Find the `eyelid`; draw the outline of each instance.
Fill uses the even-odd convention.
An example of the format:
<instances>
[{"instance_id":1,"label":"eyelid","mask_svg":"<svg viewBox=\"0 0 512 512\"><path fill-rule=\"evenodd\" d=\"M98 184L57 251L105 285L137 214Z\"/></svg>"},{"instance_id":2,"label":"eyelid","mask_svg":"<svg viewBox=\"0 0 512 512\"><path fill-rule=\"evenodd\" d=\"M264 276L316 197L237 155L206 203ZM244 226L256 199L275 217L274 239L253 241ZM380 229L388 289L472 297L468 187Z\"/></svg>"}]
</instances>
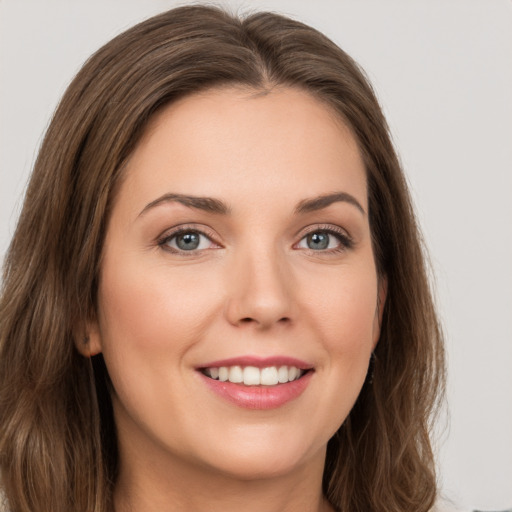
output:
<instances>
[{"instance_id":1,"label":"eyelid","mask_svg":"<svg viewBox=\"0 0 512 512\"><path fill-rule=\"evenodd\" d=\"M340 250L344 250L352 248L354 244L354 241L351 235L345 229L333 224L316 224L305 227L301 230L297 236L300 239L294 244L294 248L307 236L312 233L319 232L324 232L336 236L340 242L342 246L341 248L331 249L327 249L323 251L315 251L311 249L311 251L319 253L339 252Z\"/></svg>"},{"instance_id":2,"label":"eyelid","mask_svg":"<svg viewBox=\"0 0 512 512\"><path fill-rule=\"evenodd\" d=\"M303 238L305 236L313 232L319 231L323 231L338 234L348 239L352 240L351 236L346 229L334 224L326 224L322 223L320 224L312 224L303 228L297 233L297 237Z\"/></svg>"},{"instance_id":3,"label":"eyelid","mask_svg":"<svg viewBox=\"0 0 512 512\"><path fill-rule=\"evenodd\" d=\"M171 239L182 233L195 232L205 237L213 244L220 248L223 246L217 241L217 235L212 229L207 226L193 223L185 223L173 227L166 230L156 238L156 244L160 247L171 252L183 254L187 253L191 254L200 252L206 249L200 249L192 251L184 251L166 246L166 243Z\"/></svg>"}]
</instances>

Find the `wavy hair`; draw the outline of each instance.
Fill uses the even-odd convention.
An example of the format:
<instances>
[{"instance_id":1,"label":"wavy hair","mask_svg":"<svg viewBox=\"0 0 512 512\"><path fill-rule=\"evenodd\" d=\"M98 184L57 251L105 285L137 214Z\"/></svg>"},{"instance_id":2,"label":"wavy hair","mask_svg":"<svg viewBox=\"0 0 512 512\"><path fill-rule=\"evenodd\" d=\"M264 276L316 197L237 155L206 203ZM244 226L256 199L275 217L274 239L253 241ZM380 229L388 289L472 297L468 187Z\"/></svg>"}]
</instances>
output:
<instances>
[{"instance_id":1,"label":"wavy hair","mask_svg":"<svg viewBox=\"0 0 512 512\"><path fill-rule=\"evenodd\" d=\"M328 443L323 482L324 494L337 510L356 512L424 512L430 509L436 497L435 469L429 434L444 386L444 357L441 331L435 312L421 240L406 183L379 104L362 70L347 54L314 28L272 13L257 13L240 19L214 7L190 6L174 9L140 23L110 41L86 62L66 91L46 133L37 158L17 228L5 260L0 308L0 466L4 490L13 511L110 512L118 467L116 436L106 370L101 355L88 360L79 354L74 343L81 343L86 323L96 315L98 278L104 237L112 201L123 174L123 166L137 144L149 121L160 108L188 94L225 85L240 85L263 91L277 85L302 89L329 107L354 133L366 166L370 225L378 274L387 278L388 290L371 383L366 382L350 415Z\"/></svg>"}]
</instances>

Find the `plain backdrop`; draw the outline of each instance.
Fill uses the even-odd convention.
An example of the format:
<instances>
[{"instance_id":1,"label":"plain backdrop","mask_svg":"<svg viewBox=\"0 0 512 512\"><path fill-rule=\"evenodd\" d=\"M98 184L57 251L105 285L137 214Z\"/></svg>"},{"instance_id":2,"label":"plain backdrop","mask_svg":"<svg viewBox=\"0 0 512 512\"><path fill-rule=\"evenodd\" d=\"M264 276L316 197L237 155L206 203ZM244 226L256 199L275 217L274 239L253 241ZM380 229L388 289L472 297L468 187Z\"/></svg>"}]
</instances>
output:
<instances>
[{"instance_id":1,"label":"plain backdrop","mask_svg":"<svg viewBox=\"0 0 512 512\"><path fill-rule=\"evenodd\" d=\"M286 14L319 28L356 59L367 71L384 109L407 174L433 264L440 312L445 326L449 363L449 422L440 426L439 466L441 483L446 495L462 505L489 510L512 507L512 2L508 0L229 0L216 2L242 12L266 9ZM165 0L0 0L0 259L4 255L13 232L25 188L43 132L64 89L85 59L98 47L129 26L160 11L186 3Z\"/></svg>"}]
</instances>

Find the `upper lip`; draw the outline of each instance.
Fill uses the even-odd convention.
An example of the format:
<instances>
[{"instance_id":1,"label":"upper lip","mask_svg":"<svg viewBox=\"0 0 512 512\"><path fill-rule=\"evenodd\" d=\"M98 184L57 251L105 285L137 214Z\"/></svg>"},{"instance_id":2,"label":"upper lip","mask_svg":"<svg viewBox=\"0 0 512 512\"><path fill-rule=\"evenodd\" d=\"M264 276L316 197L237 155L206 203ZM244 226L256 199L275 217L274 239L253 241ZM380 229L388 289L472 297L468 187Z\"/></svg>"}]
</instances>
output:
<instances>
[{"instance_id":1,"label":"upper lip","mask_svg":"<svg viewBox=\"0 0 512 512\"><path fill-rule=\"evenodd\" d=\"M239 366L245 367L250 366L261 368L276 366L293 366L303 370L309 370L313 368L313 365L305 361L292 357L281 355L267 357L263 357L246 355L247 356L243 356L217 360L198 366L197 369Z\"/></svg>"}]
</instances>

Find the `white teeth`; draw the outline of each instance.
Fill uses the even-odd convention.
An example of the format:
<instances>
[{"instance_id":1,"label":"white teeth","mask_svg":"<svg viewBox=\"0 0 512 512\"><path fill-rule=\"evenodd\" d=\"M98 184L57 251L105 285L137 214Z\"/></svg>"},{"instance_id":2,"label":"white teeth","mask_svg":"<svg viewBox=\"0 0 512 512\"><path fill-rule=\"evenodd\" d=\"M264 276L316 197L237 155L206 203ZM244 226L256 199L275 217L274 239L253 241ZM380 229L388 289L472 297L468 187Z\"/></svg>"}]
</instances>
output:
<instances>
[{"instance_id":1,"label":"white teeth","mask_svg":"<svg viewBox=\"0 0 512 512\"><path fill-rule=\"evenodd\" d=\"M276 367L269 367L261 369L261 384L264 385L268 386L277 385L279 381L278 378L278 371Z\"/></svg>"},{"instance_id":2,"label":"white teeth","mask_svg":"<svg viewBox=\"0 0 512 512\"><path fill-rule=\"evenodd\" d=\"M229 377L229 369L226 367L220 367L219 370L219 377L218 377L220 381L227 381Z\"/></svg>"},{"instance_id":3,"label":"white teeth","mask_svg":"<svg viewBox=\"0 0 512 512\"><path fill-rule=\"evenodd\" d=\"M249 366L244 368L243 373L243 381L245 386L254 385L260 385L261 379L261 374L259 368Z\"/></svg>"},{"instance_id":4,"label":"white teeth","mask_svg":"<svg viewBox=\"0 0 512 512\"><path fill-rule=\"evenodd\" d=\"M289 373L288 377L290 381L294 380L297 378L298 378L300 372L298 368L294 367L290 367L289 369Z\"/></svg>"},{"instance_id":5,"label":"white teeth","mask_svg":"<svg viewBox=\"0 0 512 512\"><path fill-rule=\"evenodd\" d=\"M288 376L289 378L288 368L285 366L280 366L278 370L278 382L281 383L285 383L289 381Z\"/></svg>"},{"instance_id":6,"label":"white teeth","mask_svg":"<svg viewBox=\"0 0 512 512\"><path fill-rule=\"evenodd\" d=\"M229 375L228 380L233 383L241 383L244 379L244 377L241 366L234 366L229 369Z\"/></svg>"},{"instance_id":7,"label":"white teeth","mask_svg":"<svg viewBox=\"0 0 512 512\"><path fill-rule=\"evenodd\" d=\"M252 366L243 367L239 366L234 366L230 367L214 367L203 369L204 374L213 379L218 380L223 382L228 381L232 383L242 383L247 386L255 386L259 385L268 386L273 386L293 381L301 377L305 372L294 366L282 366L278 367L274 366L259 368Z\"/></svg>"}]
</instances>

